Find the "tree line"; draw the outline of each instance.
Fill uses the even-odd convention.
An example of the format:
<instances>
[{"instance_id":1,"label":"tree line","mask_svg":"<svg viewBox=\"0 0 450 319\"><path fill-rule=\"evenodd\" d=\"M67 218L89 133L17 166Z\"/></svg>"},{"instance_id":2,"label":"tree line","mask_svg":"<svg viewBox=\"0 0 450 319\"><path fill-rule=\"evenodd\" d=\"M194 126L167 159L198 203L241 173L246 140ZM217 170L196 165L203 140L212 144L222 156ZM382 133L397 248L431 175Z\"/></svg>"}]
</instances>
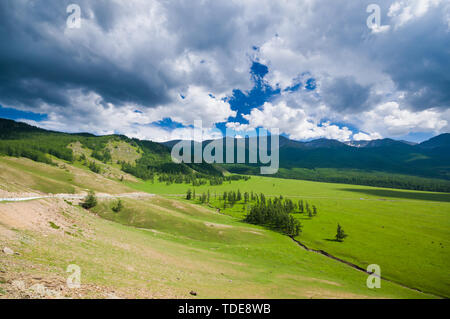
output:
<instances>
[{"instance_id":1,"label":"tree line","mask_svg":"<svg viewBox=\"0 0 450 319\"><path fill-rule=\"evenodd\" d=\"M302 225L297 219L292 216L293 210L292 201L284 201L280 198L269 199L267 201L263 196L259 202L251 207L250 211L246 216L244 220L249 223L268 227L276 229L289 236L297 236L301 233Z\"/></svg>"},{"instance_id":2,"label":"tree line","mask_svg":"<svg viewBox=\"0 0 450 319\"><path fill-rule=\"evenodd\" d=\"M318 214L318 210L315 205L311 205L308 201L300 200L296 202L289 198L283 198L283 196L273 198L268 198L263 194L257 194L253 192L242 192L238 190L236 191L226 191L219 197L219 201L223 201L223 208L225 209L234 207L238 203L243 204L243 210L247 213L243 221L253 224L264 226L278 230L290 236L296 236L300 234L302 226L298 219L294 218L291 214L307 214L311 219ZM210 203L211 195L210 191L197 195L195 190L188 189L186 195L186 200L198 200L203 204ZM214 194L215 199L218 194Z\"/></svg>"}]
</instances>

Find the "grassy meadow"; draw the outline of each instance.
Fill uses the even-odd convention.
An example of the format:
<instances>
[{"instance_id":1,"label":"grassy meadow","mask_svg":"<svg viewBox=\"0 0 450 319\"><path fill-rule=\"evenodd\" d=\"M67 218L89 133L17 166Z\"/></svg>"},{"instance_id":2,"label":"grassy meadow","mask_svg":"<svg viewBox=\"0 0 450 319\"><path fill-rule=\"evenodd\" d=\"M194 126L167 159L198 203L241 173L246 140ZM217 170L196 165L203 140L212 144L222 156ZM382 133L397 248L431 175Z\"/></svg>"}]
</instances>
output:
<instances>
[{"instance_id":1,"label":"grassy meadow","mask_svg":"<svg viewBox=\"0 0 450 319\"><path fill-rule=\"evenodd\" d=\"M220 208L222 212L240 220L245 216L243 202L223 211L223 201L218 199L224 191L234 191L262 193L269 196L283 196L294 200L303 199L318 207L318 216L311 218L301 214L294 215L303 223L303 231L296 239L314 249L320 249L364 268L371 264L380 264L383 277L414 288L441 296L450 297L450 220L448 216L450 212L450 194L389 189L350 185L291 180L263 177L253 177L248 181L238 181L217 186L206 185L195 188L197 196L209 190L211 195L211 205ZM133 188L153 193L171 195L184 194L188 188L195 189L189 185L146 182L128 185ZM341 243L334 240L338 223L342 225L349 237Z\"/></svg>"},{"instance_id":2,"label":"grassy meadow","mask_svg":"<svg viewBox=\"0 0 450 319\"><path fill-rule=\"evenodd\" d=\"M30 191L34 191L53 194L64 193L78 193L88 190L93 190L100 192L113 194L130 192L134 190L122 184L118 183L112 179L92 172L85 167L76 163L72 165L59 160L58 167L36 162L25 158L0 157L0 184L4 190L11 192Z\"/></svg>"},{"instance_id":3,"label":"grassy meadow","mask_svg":"<svg viewBox=\"0 0 450 319\"><path fill-rule=\"evenodd\" d=\"M119 213L112 211L117 200L102 200L89 212L75 206L66 207L57 217L66 216L83 232L75 236L66 234L55 216L44 223L48 233L7 224L8 220L0 222L0 243L20 252L20 256L11 256L13 264L1 264L2 269L11 269L18 274L46 273L63 275L68 263L75 263L83 269L83 279L88 284L106 286L125 296L190 298L189 291L195 289L199 297L210 298L425 298L450 296L450 255L448 250L450 245L450 194L411 191L251 176L251 180L226 182L219 186L204 185L195 188L197 196L210 191L210 204L202 206L199 201L186 201L185 196L187 189L195 189L190 185L124 180L92 173L84 166L62 162L53 166L21 158L1 157L0 162L0 189L7 192L77 193L91 189L100 192L115 194L141 191L159 195L147 200L123 199L124 207ZM364 268L371 264L380 264L382 276L395 282L382 281L382 289L367 289L366 284L367 275L346 265L316 253L306 251L287 236L260 226L250 225L242 221L245 214L243 202L224 210L221 198L224 191L238 191L263 193L267 196L282 196L296 201L302 199L318 207L318 215L310 219L304 214L293 214L303 224L303 232L295 238L312 249L320 249ZM333 241L338 222L349 236L342 242ZM8 228L20 238L32 238L32 242L2 237L2 231ZM27 214L34 214L34 200L27 204ZM16 203L1 203L0 214L10 206ZM49 211L36 210L36 214L47 216ZM59 207L49 199L51 207ZM422 293L402 286L420 290Z\"/></svg>"},{"instance_id":4,"label":"grassy meadow","mask_svg":"<svg viewBox=\"0 0 450 319\"><path fill-rule=\"evenodd\" d=\"M193 285L199 287L201 296L220 298L309 298L345 298L351 296L355 298L384 298L388 297L417 298L426 298L430 297L385 281L381 290L369 289L365 286L367 275L316 253L306 251L301 248L288 237L261 227L245 224L230 216L220 214L211 209L205 208L183 201L159 197L142 201L124 200L124 208L116 214L111 208L116 204L115 200L103 201L92 211L103 218L122 225L131 226L137 231L152 237L165 240L164 254L180 257L180 264L170 266L175 268L165 271L170 272L183 265L193 265L204 264L196 269L192 274L196 281ZM175 286L183 285L175 281ZM154 248L153 242L148 243Z\"/></svg>"}]
</instances>

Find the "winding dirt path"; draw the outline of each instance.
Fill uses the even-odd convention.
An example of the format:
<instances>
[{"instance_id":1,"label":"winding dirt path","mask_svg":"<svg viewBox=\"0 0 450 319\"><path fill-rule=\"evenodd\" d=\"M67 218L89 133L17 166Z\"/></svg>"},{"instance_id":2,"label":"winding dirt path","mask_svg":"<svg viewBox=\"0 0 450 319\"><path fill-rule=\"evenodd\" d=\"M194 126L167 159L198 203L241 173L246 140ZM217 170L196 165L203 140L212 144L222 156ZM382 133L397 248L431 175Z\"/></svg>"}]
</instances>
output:
<instances>
[{"instance_id":1,"label":"winding dirt path","mask_svg":"<svg viewBox=\"0 0 450 319\"><path fill-rule=\"evenodd\" d=\"M316 253L332 259L339 262L351 267L357 270L365 273L369 275L373 275L373 273L369 272L365 269L357 265L330 254L326 251L313 249L308 247L304 244L293 237L289 236L294 242L307 251ZM406 286L398 282L386 278L380 275L380 279L400 286L404 288L416 291L421 293L430 295L446 299L446 297L444 296L438 295L434 293L425 292L418 289Z\"/></svg>"},{"instance_id":2,"label":"winding dirt path","mask_svg":"<svg viewBox=\"0 0 450 319\"><path fill-rule=\"evenodd\" d=\"M86 194L53 194L51 195L44 195L24 197L6 198L0 198L0 202L20 202L34 200L44 199L51 198L66 199L71 200L82 199L86 197ZM99 193L100 194L96 194L96 198L145 198L154 197L156 194L142 193L134 193L114 194L116 195Z\"/></svg>"}]
</instances>

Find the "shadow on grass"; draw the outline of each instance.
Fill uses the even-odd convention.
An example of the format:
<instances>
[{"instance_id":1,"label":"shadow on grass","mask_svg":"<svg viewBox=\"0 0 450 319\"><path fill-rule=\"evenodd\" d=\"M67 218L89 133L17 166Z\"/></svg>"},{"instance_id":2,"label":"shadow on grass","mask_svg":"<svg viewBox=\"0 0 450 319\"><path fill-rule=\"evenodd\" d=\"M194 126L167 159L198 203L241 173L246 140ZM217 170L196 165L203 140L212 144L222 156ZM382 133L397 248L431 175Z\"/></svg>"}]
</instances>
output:
<instances>
[{"instance_id":1,"label":"shadow on grass","mask_svg":"<svg viewBox=\"0 0 450 319\"><path fill-rule=\"evenodd\" d=\"M314 217L309 217L306 213L294 212L296 213L292 213L292 215L297 216L297 219L302 220L312 220L313 218Z\"/></svg>"},{"instance_id":2,"label":"shadow on grass","mask_svg":"<svg viewBox=\"0 0 450 319\"><path fill-rule=\"evenodd\" d=\"M326 240L324 241L335 242L341 242L336 239L331 239L327 238L323 240Z\"/></svg>"},{"instance_id":3,"label":"shadow on grass","mask_svg":"<svg viewBox=\"0 0 450 319\"><path fill-rule=\"evenodd\" d=\"M346 188L341 188L338 190L357 193L374 196L382 198L410 199L417 200L433 201L444 202L450 202L450 193L425 193L413 191L400 191L385 189L387 190L381 189L368 189Z\"/></svg>"}]
</instances>

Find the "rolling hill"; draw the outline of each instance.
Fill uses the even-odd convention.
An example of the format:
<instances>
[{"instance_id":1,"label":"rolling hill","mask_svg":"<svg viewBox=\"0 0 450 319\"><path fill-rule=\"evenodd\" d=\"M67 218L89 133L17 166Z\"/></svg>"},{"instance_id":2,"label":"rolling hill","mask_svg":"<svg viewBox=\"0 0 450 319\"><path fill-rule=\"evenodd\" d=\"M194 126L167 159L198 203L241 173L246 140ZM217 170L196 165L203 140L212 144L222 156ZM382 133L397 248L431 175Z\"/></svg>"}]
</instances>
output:
<instances>
[{"instance_id":1,"label":"rolling hill","mask_svg":"<svg viewBox=\"0 0 450 319\"><path fill-rule=\"evenodd\" d=\"M171 163L169 148L161 144L118 136L96 136L88 134L70 134L47 131L11 121L2 121L0 168L0 246L16 252L11 255L0 251L0 298L44 298L51 297L94 298L125 297L152 298L193 298L192 290L201 298L425 298L449 297L448 276L443 270L448 268L448 230L449 194L399 190L264 177L223 174L219 167L205 164L191 165ZM267 194L269 201L281 196L296 202L301 199L317 206L319 214L312 218L297 212L291 215L303 225L300 235L290 237L274 228L246 223L244 218L250 202L238 201L230 206L223 201L224 192L237 191ZM307 152L361 150L335 141L322 140L306 143L282 139L282 151L290 150ZM381 266L384 280L380 290L370 290L365 285L367 274L360 270L374 263ZM66 268L74 264L82 268L83 288L71 291L65 286ZM97 192L98 204L88 211L78 204L89 190ZM349 237L343 244L333 240L337 223L342 224ZM434 152L447 146L438 139L425 152ZM189 201L185 199L188 189L197 191L197 196ZM356 267L325 256L317 251L324 251ZM329 167L325 173L329 179L334 173ZM119 198L122 202L121 210L117 210ZM299 243L310 248L305 250Z\"/></svg>"},{"instance_id":2,"label":"rolling hill","mask_svg":"<svg viewBox=\"0 0 450 319\"><path fill-rule=\"evenodd\" d=\"M280 158L280 169L274 177L386 187L446 192L450 191L450 134L443 134L420 144L416 144L388 139L360 142L351 145L334 140L320 139L307 142L300 142L280 136L279 150ZM15 121L0 119L0 154L11 156L25 157L43 163L54 164L53 158L85 166L96 172L115 175L120 180L123 174L129 174L144 180L152 179L159 174L176 175L189 175L207 178L223 178L223 171L238 174L258 175L260 165L247 163L239 164L176 164L171 161L170 150L179 141L170 141L162 144L149 141L134 139L119 135L99 136L84 133L72 134L48 131ZM247 137L245 144L247 152L250 141ZM204 140L203 147L210 142Z\"/></svg>"},{"instance_id":3,"label":"rolling hill","mask_svg":"<svg viewBox=\"0 0 450 319\"><path fill-rule=\"evenodd\" d=\"M82 193L89 189L97 191L98 204L90 210L81 209L78 201L67 196L0 202L0 244L3 251L7 246L13 254L0 253L0 298L294 298L436 298L447 293L442 275L435 270L448 264L444 249L423 241L424 237L448 246L446 220L442 213L433 213L423 222L418 223L423 210L431 207L419 200L395 215L396 220L404 214L413 229L397 229L397 223L389 227L386 218L380 219L372 233L378 239L369 251L359 248L358 244L364 243L365 229L361 224L366 218L371 218L375 212L370 211L361 216L357 207L347 206L347 214L333 212L334 200L311 199L320 205L320 216L305 224L305 236L298 238L312 246L329 245L320 249L334 249L339 256L350 254L352 262L365 266L366 261L379 262L383 268L383 275L393 281L383 280L382 289L368 289L365 285L367 274L317 253L303 249L289 237L261 226L244 223L238 216L242 214L241 203L220 214L214 206L202 205L199 200L187 201L174 194L193 186L188 184L167 185L161 182L121 181L90 171L87 167L65 163L55 158L56 165L41 163L24 158L2 157L0 161L0 196L31 196L31 194ZM339 191L339 185L255 177L248 181L234 181L215 186L201 185L198 190L209 188L215 193L225 189L251 189L257 191L282 191L287 195L300 194L306 198L325 191L331 197L342 198L343 191ZM424 259L430 258L435 265L418 276L409 277L407 272L395 272L402 261L389 254L384 241L400 237L405 238L393 252L403 251L407 256L412 250L421 252L421 257L404 266L410 271L417 271ZM326 235L332 234L335 220L339 216L352 237L344 246L321 240L315 234L313 223L320 221ZM68 266L81 267L81 288L69 289L66 284ZM138 187L146 187L148 192L163 194L153 196L143 193L135 193ZM356 193L351 203L365 205ZM122 210L114 211L118 198L122 198ZM212 199L211 205L220 205L220 200ZM385 213L386 217L398 209L394 208ZM448 203L442 203L442 208L448 212ZM379 225L386 225L386 231L382 233ZM419 244L407 249L410 243ZM124 194L137 194L136 198ZM422 292L409 287L419 287ZM106 192L111 195L99 197ZM378 206L386 204L380 201Z\"/></svg>"},{"instance_id":4,"label":"rolling hill","mask_svg":"<svg viewBox=\"0 0 450 319\"><path fill-rule=\"evenodd\" d=\"M418 144L388 139L360 142L350 145L334 140L320 139L307 142L300 142L280 136L279 145L280 171L272 177L288 178L375 186L437 191L450 191L450 145L448 141L450 134L443 134L425 142ZM233 173L258 175L260 165L251 164L247 163L240 164L221 164L223 168ZM245 142L245 151L248 155L250 141L248 137ZM163 144L171 148L178 141L170 141ZM234 152L237 153L239 147L235 146ZM210 141L204 141L203 146L207 145ZM224 154L226 150L224 145Z\"/></svg>"},{"instance_id":5,"label":"rolling hill","mask_svg":"<svg viewBox=\"0 0 450 319\"><path fill-rule=\"evenodd\" d=\"M82 164L97 173L104 172L103 167L107 169L113 167L142 179L151 179L156 173L179 174L203 174L217 176L222 175L221 171L211 165L205 163L197 164L177 164L172 162L169 148L161 144L150 141L133 139L120 135L98 136L84 133L72 134L50 131L34 127L27 124L4 119L0 119L0 154L10 156L23 157L48 164L55 164L51 157L71 163ZM135 154L130 159L129 154Z\"/></svg>"}]
</instances>

